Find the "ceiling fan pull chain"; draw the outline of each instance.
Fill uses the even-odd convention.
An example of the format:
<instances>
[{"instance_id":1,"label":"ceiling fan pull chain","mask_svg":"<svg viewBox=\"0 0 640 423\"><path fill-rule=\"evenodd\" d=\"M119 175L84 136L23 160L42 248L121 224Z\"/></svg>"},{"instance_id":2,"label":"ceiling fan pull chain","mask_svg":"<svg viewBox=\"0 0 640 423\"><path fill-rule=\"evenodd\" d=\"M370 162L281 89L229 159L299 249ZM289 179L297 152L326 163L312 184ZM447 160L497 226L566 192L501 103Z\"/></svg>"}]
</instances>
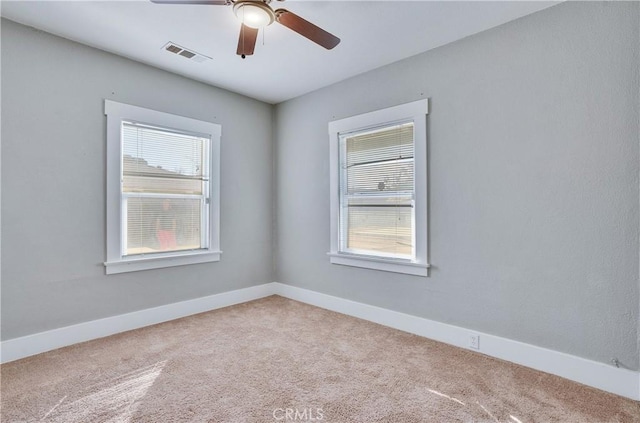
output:
<instances>
[{"instance_id":1,"label":"ceiling fan pull chain","mask_svg":"<svg viewBox=\"0 0 640 423\"><path fill-rule=\"evenodd\" d=\"M243 52L246 51L245 48L245 32L244 28L245 22L245 11L243 7L242 12L242 25L241 29L242 43L242 50ZM245 59L246 57L247 56L243 53L241 56L242 59Z\"/></svg>"}]
</instances>

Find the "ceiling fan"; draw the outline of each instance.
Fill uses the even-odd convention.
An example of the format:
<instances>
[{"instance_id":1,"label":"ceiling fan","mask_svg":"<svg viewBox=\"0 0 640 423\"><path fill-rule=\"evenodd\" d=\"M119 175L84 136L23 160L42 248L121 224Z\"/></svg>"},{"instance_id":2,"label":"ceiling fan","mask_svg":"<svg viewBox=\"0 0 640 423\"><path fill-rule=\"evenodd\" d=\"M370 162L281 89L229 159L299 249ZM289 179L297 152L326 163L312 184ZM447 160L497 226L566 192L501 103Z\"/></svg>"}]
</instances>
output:
<instances>
[{"instance_id":1,"label":"ceiling fan","mask_svg":"<svg viewBox=\"0 0 640 423\"><path fill-rule=\"evenodd\" d=\"M161 4L181 4L233 6L234 15L242 22L237 50L237 54L244 58L253 54L259 29L263 28L275 22L279 23L327 49L332 49L341 42L339 38L295 14L284 9L273 10L269 4L272 0L151 0L151 2Z\"/></svg>"}]
</instances>

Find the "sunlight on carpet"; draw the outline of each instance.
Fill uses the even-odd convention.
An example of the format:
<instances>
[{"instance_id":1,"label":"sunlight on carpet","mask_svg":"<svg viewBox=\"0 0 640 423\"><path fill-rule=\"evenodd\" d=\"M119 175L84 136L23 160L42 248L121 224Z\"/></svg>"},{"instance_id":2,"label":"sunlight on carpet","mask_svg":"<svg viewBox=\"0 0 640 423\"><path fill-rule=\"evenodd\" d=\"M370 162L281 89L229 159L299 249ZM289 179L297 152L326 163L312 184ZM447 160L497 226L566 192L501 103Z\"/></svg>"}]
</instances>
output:
<instances>
[{"instance_id":1,"label":"sunlight on carpet","mask_svg":"<svg viewBox=\"0 0 640 423\"><path fill-rule=\"evenodd\" d=\"M465 403L457 399L442 393L431 389L428 389L428 391L436 395L443 397L460 404L464 406L465 406Z\"/></svg>"},{"instance_id":2,"label":"sunlight on carpet","mask_svg":"<svg viewBox=\"0 0 640 423\"><path fill-rule=\"evenodd\" d=\"M104 383L105 387L93 392L96 388L88 388L91 392L69 403L65 403L66 395L40 420L44 421L64 423L77 423L94 421L97 416L101 416L101 421L113 423L128 423L147 392L161 373L167 361L163 361L139 369L110 380Z\"/></svg>"}]
</instances>

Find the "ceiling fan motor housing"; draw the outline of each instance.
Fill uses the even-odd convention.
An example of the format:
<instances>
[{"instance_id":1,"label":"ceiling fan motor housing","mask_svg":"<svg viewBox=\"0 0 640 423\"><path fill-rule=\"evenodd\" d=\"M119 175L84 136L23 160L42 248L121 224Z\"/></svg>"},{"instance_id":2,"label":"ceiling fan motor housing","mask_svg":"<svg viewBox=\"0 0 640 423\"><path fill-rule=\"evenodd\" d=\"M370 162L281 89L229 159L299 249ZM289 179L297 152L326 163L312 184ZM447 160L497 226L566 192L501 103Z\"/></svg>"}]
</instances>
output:
<instances>
[{"instance_id":1,"label":"ceiling fan motor housing","mask_svg":"<svg viewBox=\"0 0 640 423\"><path fill-rule=\"evenodd\" d=\"M272 24L275 20L275 13L268 4L269 1L255 0L239 0L234 3L233 8L234 13L239 20L241 20L244 25L254 28L261 28Z\"/></svg>"}]
</instances>

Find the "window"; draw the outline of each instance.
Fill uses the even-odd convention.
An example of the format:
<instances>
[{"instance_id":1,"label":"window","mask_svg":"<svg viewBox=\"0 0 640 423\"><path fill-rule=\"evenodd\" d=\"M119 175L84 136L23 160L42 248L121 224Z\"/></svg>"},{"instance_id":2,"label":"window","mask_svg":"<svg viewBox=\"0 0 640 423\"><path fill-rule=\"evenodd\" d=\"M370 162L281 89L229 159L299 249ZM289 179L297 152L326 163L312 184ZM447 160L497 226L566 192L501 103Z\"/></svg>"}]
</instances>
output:
<instances>
[{"instance_id":1,"label":"window","mask_svg":"<svg viewBox=\"0 0 640 423\"><path fill-rule=\"evenodd\" d=\"M329 254L332 263L423 276L427 276L427 178L426 115L428 111L427 99L335 121L329 123L331 163L331 250Z\"/></svg>"},{"instance_id":2,"label":"window","mask_svg":"<svg viewBox=\"0 0 640 423\"><path fill-rule=\"evenodd\" d=\"M220 259L219 242L219 145L221 133L220 125L105 100L105 113L107 117L107 260L105 264L108 274L215 261Z\"/></svg>"}]
</instances>

